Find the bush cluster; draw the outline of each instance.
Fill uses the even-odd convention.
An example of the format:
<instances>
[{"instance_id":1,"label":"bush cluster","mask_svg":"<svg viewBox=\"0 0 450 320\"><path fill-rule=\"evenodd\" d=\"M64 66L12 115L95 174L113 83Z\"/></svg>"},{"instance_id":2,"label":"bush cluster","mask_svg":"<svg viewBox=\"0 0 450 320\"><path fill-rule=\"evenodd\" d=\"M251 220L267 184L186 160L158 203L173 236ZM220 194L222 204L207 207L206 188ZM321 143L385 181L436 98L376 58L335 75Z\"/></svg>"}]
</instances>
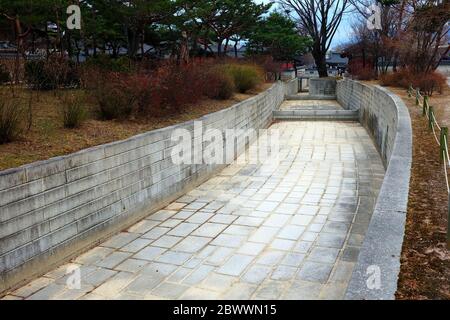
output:
<instances>
[{"instance_id":1,"label":"bush cluster","mask_svg":"<svg viewBox=\"0 0 450 320\"><path fill-rule=\"evenodd\" d=\"M129 73L135 71L135 63L129 58L125 56L122 56L118 58L113 58L108 55L100 54L96 56L88 58L85 64L86 68L97 68L104 71L118 72Z\"/></svg>"},{"instance_id":2,"label":"bush cluster","mask_svg":"<svg viewBox=\"0 0 450 320\"><path fill-rule=\"evenodd\" d=\"M235 64L228 64L223 67L225 73L230 75L233 79L237 90L241 93L244 93L254 88L263 81L263 73L262 69L255 65Z\"/></svg>"},{"instance_id":3,"label":"bush cluster","mask_svg":"<svg viewBox=\"0 0 450 320\"><path fill-rule=\"evenodd\" d=\"M206 88L205 93L209 98L219 100L223 100L230 99L233 95L236 89L236 85L232 76L226 73L223 73L216 69L212 69L207 75Z\"/></svg>"},{"instance_id":4,"label":"bush cluster","mask_svg":"<svg viewBox=\"0 0 450 320\"><path fill-rule=\"evenodd\" d=\"M98 104L98 110L100 118L104 120L123 119L131 115L135 105L136 99L136 88L132 85L133 83L128 75L119 73L99 73L99 77L97 85L93 88L93 94Z\"/></svg>"},{"instance_id":5,"label":"bush cluster","mask_svg":"<svg viewBox=\"0 0 450 320\"><path fill-rule=\"evenodd\" d=\"M28 85L30 85L33 89L42 90L53 90L59 87L73 87L78 86L80 81L77 69L75 63L71 61L68 61L64 58L54 56L46 60L30 60L25 62L25 79Z\"/></svg>"},{"instance_id":6,"label":"bush cluster","mask_svg":"<svg viewBox=\"0 0 450 320\"><path fill-rule=\"evenodd\" d=\"M357 59L354 59L356 60L352 60L349 62L348 69L349 73L353 75L356 79L361 80L371 80L376 79L376 75L372 66L372 62L367 62L365 65L361 60Z\"/></svg>"},{"instance_id":7,"label":"bush cluster","mask_svg":"<svg viewBox=\"0 0 450 320\"><path fill-rule=\"evenodd\" d=\"M95 99L99 118L104 120L127 119L131 117L153 117L168 116L184 112L184 108L206 98L218 100L231 99L236 92L244 93L254 88L264 81L264 70L255 63L245 62L238 63L230 60L198 59L188 64L179 64L169 61L155 65L138 64L126 58L113 59L109 57L100 55L79 66L65 57L55 55L43 60L31 60L23 62L25 83L32 89L43 90L65 89L75 87L85 89L90 98ZM7 143L17 138L25 126L25 109L15 103L4 101L0 101L0 143ZM80 99L70 95L64 95L59 106L61 121L65 128L79 128L87 117L87 109ZM10 81L10 75L6 67L0 64L0 84ZM274 63L269 63L272 68Z\"/></svg>"},{"instance_id":8,"label":"bush cluster","mask_svg":"<svg viewBox=\"0 0 450 320\"><path fill-rule=\"evenodd\" d=\"M426 73L415 73L408 69L404 68L396 72L388 73L380 77L380 81L382 85L387 86L395 86L404 88L408 88L411 84L415 89L418 89L427 95L431 96L435 92L442 93L447 86L446 77L440 73L435 71Z\"/></svg>"},{"instance_id":9,"label":"bush cluster","mask_svg":"<svg viewBox=\"0 0 450 320\"><path fill-rule=\"evenodd\" d=\"M263 81L263 73L260 68L255 65L241 64L217 64L210 61L202 61L184 65L169 63L163 65L149 73L131 73L103 71L89 71L89 88L98 102L100 118L105 119L124 119L135 113L141 116L160 116L183 112L183 107L197 102L205 97L222 100L231 98L236 91L245 92L255 87Z\"/></svg>"}]
</instances>

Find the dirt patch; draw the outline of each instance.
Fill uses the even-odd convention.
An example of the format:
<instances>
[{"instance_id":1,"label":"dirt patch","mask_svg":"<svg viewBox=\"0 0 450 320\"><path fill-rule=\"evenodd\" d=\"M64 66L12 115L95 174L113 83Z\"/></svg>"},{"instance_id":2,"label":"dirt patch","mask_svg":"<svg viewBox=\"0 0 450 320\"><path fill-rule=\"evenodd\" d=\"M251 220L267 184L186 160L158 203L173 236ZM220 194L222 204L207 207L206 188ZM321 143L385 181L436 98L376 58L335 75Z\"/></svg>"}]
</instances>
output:
<instances>
[{"instance_id":1,"label":"dirt patch","mask_svg":"<svg viewBox=\"0 0 450 320\"><path fill-rule=\"evenodd\" d=\"M443 164L439 156L439 148L432 134L428 128L428 124L419 107L415 106L415 98L409 98L404 89L390 87L389 89L402 98L410 112L413 131L413 158L405 235L401 260L401 268L396 299L450 299L450 252L446 248L447 211L448 197L444 175ZM446 94L433 96L430 100L432 105L438 110L437 115L438 123L449 123L450 95Z\"/></svg>"},{"instance_id":2,"label":"dirt patch","mask_svg":"<svg viewBox=\"0 0 450 320\"><path fill-rule=\"evenodd\" d=\"M37 161L68 154L90 147L128 138L137 134L198 118L204 115L224 109L258 94L273 85L270 83L266 83L245 94L235 94L232 99L222 101L207 99L193 105L186 106L182 113L164 117L141 119L133 119L125 121L99 121L93 116L78 129L64 129L62 123L58 109L59 101L54 92L41 92L38 99L35 93L33 100L33 124L30 130L22 135L19 140L8 144L0 145L0 170L16 167ZM28 93L19 89L17 94L26 100ZM94 104L88 101L88 107L93 110ZM3 86L2 90L11 90Z\"/></svg>"}]
</instances>

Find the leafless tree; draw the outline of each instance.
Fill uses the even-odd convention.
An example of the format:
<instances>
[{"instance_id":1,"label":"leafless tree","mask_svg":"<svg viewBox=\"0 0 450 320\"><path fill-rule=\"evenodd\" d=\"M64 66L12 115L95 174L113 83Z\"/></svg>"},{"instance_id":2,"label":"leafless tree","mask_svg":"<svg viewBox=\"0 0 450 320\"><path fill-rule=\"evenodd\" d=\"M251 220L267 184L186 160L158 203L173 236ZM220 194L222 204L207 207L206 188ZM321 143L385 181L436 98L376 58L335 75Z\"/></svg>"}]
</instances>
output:
<instances>
[{"instance_id":1,"label":"leafless tree","mask_svg":"<svg viewBox=\"0 0 450 320\"><path fill-rule=\"evenodd\" d=\"M381 9L381 29L376 30L360 30L359 34L370 34L372 55L375 63L374 70L376 74L380 71L384 74L391 63L393 70L397 71L397 65L408 66L417 73L435 70L441 60L450 50L447 37L449 31L450 11L450 0L349 0L352 6L363 20L367 20L371 13L367 9L371 4L375 4Z\"/></svg>"},{"instance_id":2,"label":"leafless tree","mask_svg":"<svg viewBox=\"0 0 450 320\"><path fill-rule=\"evenodd\" d=\"M407 55L411 58L407 61L414 68L416 72L429 72L437 69L442 58L447 55L450 50L449 40L447 36L450 31L450 0L411 0L411 6L414 10L407 30L411 41L409 42L412 47L411 54Z\"/></svg>"},{"instance_id":3,"label":"leafless tree","mask_svg":"<svg viewBox=\"0 0 450 320\"><path fill-rule=\"evenodd\" d=\"M398 41L398 37L401 33L401 22L402 16L401 11L397 6L402 7L397 0L349 0L360 18L359 26L354 31L356 38L365 38L366 42L365 46L373 62L373 67L376 77L380 73L386 73L389 66L395 62L398 57L397 47ZM376 4L380 11L380 28L371 29L367 28L367 23L373 12L369 9L372 4Z\"/></svg>"},{"instance_id":4,"label":"leafless tree","mask_svg":"<svg viewBox=\"0 0 450 320\"><path fill-rule=\"evenodd\" d=\"M333 38L336 33L344 15L349 7L350 3L349 0L279 0L280 6L287 12L298 22L299 29L309 35L313 41L312 52L318 71L320 77L327 77L326 54L330 48Z\"/></svg>"}]
</instances>

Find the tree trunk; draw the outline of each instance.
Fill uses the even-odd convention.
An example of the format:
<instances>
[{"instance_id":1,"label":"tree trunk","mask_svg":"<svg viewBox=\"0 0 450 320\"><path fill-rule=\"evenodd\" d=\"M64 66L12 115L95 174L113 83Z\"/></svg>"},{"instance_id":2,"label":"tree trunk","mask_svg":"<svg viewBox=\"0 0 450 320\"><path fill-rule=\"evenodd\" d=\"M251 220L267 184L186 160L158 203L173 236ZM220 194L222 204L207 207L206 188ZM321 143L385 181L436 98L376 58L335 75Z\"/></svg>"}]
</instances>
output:
<instances>
[{"instance_id":1,"label":"tree trunk","mask_svg":"<svg viewBox=\"0 0 450 320\"><path fill-rule=\"evenodd\" d=\"M224 55L226 56L228 52L229 38L227 38L226 41L224 49Z\"/></svg>"},{"instance_id":2,"label":"tree trunk","mask_svg":"<svg viewBox=\"0 0 450 320\"><path fill-rule=\"evenodd\" d=\"M14 82L15 84L19 84L19 80L20 58L21 53L22 55L23 49L23 40L21 36L22 32L22 29L20 20L16 17L15 22L15 28L17 40L16 43L17 48L14 67Z\"/></svg>"},{"instance_id":3,"label":"tree trunk","mask_svg":"<svg viewBox=\"0 0 450 320\"><path fill-rule=\"evenodd\" d=\"M181 44L180 49L180 61L185 64L188 64L189 62L189 41L187 32L183 31L182 34Z\"/></svg>"},{"instance_id":4,"label":"tree trunk","mask_svg":"<svg viewBox=\"0 0 450 320\"><path fill-rule=\"evenodd\" d=\"M15 24L17 41L17 50L20 51L22 50L23 44L23 39L21 35L22 35L22 28L20 20L16 16L15 20Z\"/></svg>"},{"instance_id":5,"label":"tree trunk","mask_svg":"<svg viewBox=\"0 0 450 320\"><path fill-rule=\"evenodd\" d=\"M113 58L117 58L118 56L118 50L117 45L113 43L111 46L112 48L112 54Z\"/></svg>"},{"instance_id":6,"label":"tree trunk","mask_svg":"<svg viewBox=\"0 0 450 320\"><path fill-rule=\"evenodd\" d=\"M399 54L396 52L393 59L393 72L397 72L398 70L397 71L397 66L398 62Z\"/></svg>"},{"instance_id":7,"label":"tree trunk","mask_svg":"<svg viewBox=\"0 0 450 320\"><path fill-rule=\"evenodd\" d=\"M77 63L79 66L80 62L80 54L81 50L80 48L77 40L75 40L74 45L75 43L76 53L76 57Z\"/></svg>"},{"instance_id":8,"label":"tree trunk","mask_svg":"<svg viewBox=\"0 0 450 320\"><path fill-rule=\"evenodd\" d=\"M34 53L35 55L36 51L36 36L34 30L32 33L32 53Z\"/></svg>"},{"instance_id":9,"label":"tree trunk","mask_svg":"<svg viewBox=\"0 0 450 320\"><path fill-rule=\"evenodd\" d=\"M70 33L67 33L67 47L68 55L70 59L73 57L72 42L71 38Z\"/></svg>"},{"instance_id":10,"label":"tree trunk","mask_svg":"<svg viewBox=\"0 0 450 320\"><path fill-rule=\"evenodd\" d=\"M407 1L406 0L402 0L401 6L400 8L398 20L397 25L396 35L395 37L396 41L399 41L400 39L401 28L406 4ZM399 57L399 53L397 49L394 55L393 68L393 72L397 72L397 66Z\"/></svg>"},{"instance_id":11,"label":"tree trunk","mask_svg":"<svg viewBox=\"0 0 450 320\"><path fill-rule=\"evenodd\" d=\"M46 58L47 60L50 54L50 40L48 34L48 28L47 23L45 27L46 41Z\"/></svg>"},{"instance_id":12,"label":"tree trunk","mask_svg":"<svg viewBox=\"0 0 450 320\"><path fill-rule=\"evenodd\" d=\"M221 57L222 53L222 45L223 39L219 39L217 49L217 53L218 57Z\"/></svg>"},{"instance_id":13,"label":"tree trunk","mask_svg":"<svg viewBox=\"0 0 450 320\"><path fill-rule=\"evenodd\" d=\"M97 57L97 42L95 36L93 38L93 56L96 57Z\"/></svg>"},{"instance_id":14,"label":"tree trunk","mask_svg":"<svg viewBox=\"0 0 450 320\"><path fill-rule=\"evenodd\" d=\"M328 73L326 63L326 53L320 50L314 50L313 52L313 56L315 61L319 76L320 77L328 77Z\"/></svg>"},{"instance_id":15,"label":"tree trunk","mask_svg":"<svg viewBox=\"0 0 450 320\"><path fill-rule=\"evenodd\" d=\"M130 29L128 33L128 54L130 58L135 58L136 54L138 51L140 40L140 38L137 30L134 30Z\"/></svg>"},{"instance_id":16,"label":"tree trunk","mask_svg":"<svg viewBox=\"0 0 450 320\"><path fill-rule=\"evenodd\" d=\"M57 42L58 42L57 46L59 45L60 56L63 56L63 47L62 36L62 32L60 24L59 15L59 11L57 7L55 10L56 17L57 35Z\"/></svg>"},{"instance_id":17,"label":"tree trunk","mask_svg":"<svg viewBox=\"0 0 450 320\"><path fill-rule=\"evenodd\" d=\"M144 49L145 43L145 32L143 29L141 39L141 54L142 58L144 58L145 52L145 47Z\"/></svg>"}]
</instances>

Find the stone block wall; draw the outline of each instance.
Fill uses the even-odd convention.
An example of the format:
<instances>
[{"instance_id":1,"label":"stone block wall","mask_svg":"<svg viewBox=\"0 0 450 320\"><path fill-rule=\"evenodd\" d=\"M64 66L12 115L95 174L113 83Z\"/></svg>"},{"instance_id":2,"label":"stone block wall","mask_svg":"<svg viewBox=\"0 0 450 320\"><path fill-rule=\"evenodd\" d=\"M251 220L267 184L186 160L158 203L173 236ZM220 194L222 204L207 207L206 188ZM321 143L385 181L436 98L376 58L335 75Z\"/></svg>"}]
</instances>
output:
<instances>
[{"instance_id":1,"label":"stone block wall","mask_svg":"<svg viewBox=\"0 0 450 320\"><path fill-rule=\"evenodd\" d=\"M342 80L337 82L337 99L344 109L353 110L359 110L360 123L369 131L382 157L383 162L386 167L392 154L397 134L397 129L399 117L399 111L391 94L387 90L377 86L369 86L356 81L346 80Z\"/></svg>"},{"instance_id":2,"label":"stone block wall","mask_svg":"<svg viewBox=\"0 0 450 320\"><path fill-rule=\"evenodd\" d=\"M360 121L372 137L386 168L386 172L367 232L346 294L347 299L362 299L366 300L379 299L395 299L400 268L400 259L404 235L409 192L410 173L412 160L412 133L411 122L408 109L400 98L381 86L366 85L359 82L348 80L343 80L337 82L337 99L345 109L358 110ZM379 286L374 282L369 280L379 280Z\"/></svg>"},{"instance_id":3,"label":"stone block wall","mask_svg":"<svg viewBox=\"0 0 450 320\"><path fill-rule=\"evenodd\" d=\"M171 160L171 150L177 143L170 140L175 129L194 130L194 120L184 123L144 133L125 140L95 147L72 154L0 172L0 293L43 273L60 263L94 246L113 234L125 229L208 179L225 166L204 164L176 165ZM283 101L286 94L293 94L297 92L298 81L294 80L286 83L278 82L265 92L222 111L210 114L196 120L203 122L203 130L213 128L221 130L230 129L265 128L272 122L272 113ZM240 144L237 152L242 152L245 146ZM199 137L192 137L195 144Z\"/></svg>"},{"instance_id":4,"label":"stone block wall","mask_svg":"<svg viewBox=\"0 0 450 320\"><path fill-rule=\"evenodd\" d=\"M336 79L332 78L311 78L309 81L309 92L310 96L332 96L336 95Z\"/></svg>"}]
</instances>

